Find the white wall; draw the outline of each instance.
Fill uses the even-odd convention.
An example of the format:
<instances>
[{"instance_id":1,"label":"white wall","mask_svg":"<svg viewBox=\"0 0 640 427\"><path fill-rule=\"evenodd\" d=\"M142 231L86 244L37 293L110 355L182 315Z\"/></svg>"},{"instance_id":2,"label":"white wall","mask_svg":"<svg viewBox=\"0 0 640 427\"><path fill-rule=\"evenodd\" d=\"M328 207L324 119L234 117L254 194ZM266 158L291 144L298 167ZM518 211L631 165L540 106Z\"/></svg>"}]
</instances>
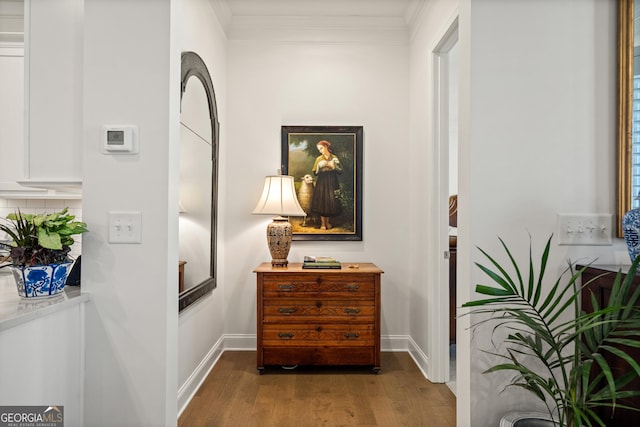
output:
<instances>
[{"instance_id":1,"label":"white wall","mask_svg":"<svg viewBox=\"0 0 640 427\"><path fill-rule=\"evenodd\" d=\"M162 298L156 298L159 284L177 275L172 266L154 279L140 277L157 264L152 243L145 245L150 238L172 238L174 231L170 225L166 233L153 234L157 227L148 212L167 212L167 205L155 206L166 195L153 195L157 191L163 191L162 181L171 181L170 165L178 156L162 159L169 149L157 143L163 139L153 135L158 123L167 123L167 119L157 119L154 115L170 109L167 99L159 101L153 96L170 90L177 93L177 84L166 90L147 78L146 74L157 75L156 67L167 70L167 60L160 58L162 65L152 65L153 56L139 54L154 45L158 52L169 49L169 19L158 20L158 29L139 25L135 21L146 22L150 16L164 15L168 1L147 15L144 2L131 2L132 11L96 10L100 3L87 2L87 49L98 56L88 55L85 102L89 128L86 145L89 149L85 161L85 204L88 208L91 234L83 275L83 288L96 294L88 315L88 389L91 396L87 403L87 419L117 425L162 423L165 416L168 424L175 422L176 385L171 386L177 368L180 405L196 389L200 375L206 374L206 362L212 363L215 354L210 354L222 336L222 288L216 291L180 315L180 341L167 350L166 360L162 360L162 341L169 343L176 339L172 324L178 316L173 294L166 300L167 311L155 311ZM182 50L196 50L208 64L216 90L220 119L224 122L225 64L224 41L207 0L193 0L182 4L182 30L172 32L182 34ZM139 124L141 131L141 156L111 158L98 153L98 127L105 123ZM108 245L106 241L106 210L138 209L143 211L143 246ZM26 212L42 212L67 206L82 220L82 206L79 200L0 200L0 213L4 216L18 208ZM131 28L117 27L123 31L123 38L104 36L92 32L93 25L102 26L103 13L130 15ZM118 81L109 83L113 70L98 62L112 54L113 64L133 64L132 68L116 66ZM138 37L138 31L167 32L164 36L152 41ZM151 181L139 180L139 168L145 168L145 175L154 176ZM119 406L118 417L106 416L101 412L109 410ZM70 405L69 420L82 419L82 407L77 416ZM223 248L219 247L219 272L224 271ZM169 280L168 292L175 291L175 280ZM179 351L178 362L171 362L172 353ZM76 255L81 247L78 243L72 250ZM159 244L156 249L167 248L169 244ZM122 49L117 43L128 44L128 49ZM141 43L131 45L127 37ZM23 105L21 100L14 100L14 105ZM164 412L155 410L166 404ZM169 203L172 211L178 205ZM179 75L170 78L179 82ZM148 418L147 410L155 412ZM81 122L82 116L73 121Z\"/></svg>"},{"instance_id":2,"label":"white wall","mask_svg":"<svg viewBox=\"0 0 640 427\"><path fill-rule=\"evenodd\" d=\"M225 304L227 308L225 334L255 337L256 327L255 307L256 299L254 267L270 259L264 231L271 218L250 215L259 197L265 175L275 174L281 163L280 135L281 125L364 125L363 242L293 242L289 262L300 262L304 255L331 255L344 262L374 262L385 272L382 281L382 335L406 335L408 319L408 258L406 250L410 233L422 224L410 224L408 220L410 174L408 168L409 145L408 136L408 50L406 45L382 43L233 41L229 43L227 123L227 196L223 205L227 219L225 226L226 240Z\"/></svg>"},{"instance_id":3,"label":"white wall","mask_svg":"<svg viewBox=\"0 0 640 427\"><path fill-rule=\"evenodd\" d=\"M476 245L503 259L496 236L501 236L512 246L516 257L527 260L528 233L532 234L536 255L540 253L545 241L556 229L557 214L565 212L615 213L615 2L562 0L511 2L499 0L461 0L461 93L460 184L458 259L462 269L458 274L459 283L472 285L485 279L471 262L481 260ZM476 333L471 340L470 418L458 418L462 425L496 425L501 414L508 410L529 408L536 403L529 394L515 390L502 393L504 377L481 374L491 361L478 348L485 348L489 338L485 333ZM622 244L619 239L614 246L596 247L574 247L553 245L547 273L552 280L566 265L566 259L589 261L598 256L598 263L613 263ZM462 288L462 296L471 297L467 289Z\"/></svg>"},{"instance_id":4,"label":"white wall","mask_svg":"<svg viewBox=\"0 0 640 427\"><path fill-rule=\"evenodd\" d=\"M547 237L556 231L556 217L559 212L614 213L615 161L615 3L602 1L564 1L509 2L498 0L462 0L458 3L443 0L430 2L411 44L411 145L415 182L437 195L438 178L428 171L437 161L431 128L433 95L422 96L431 92L433 75L431 53L453 18L459 13L460 100L458 284L458 304L471 300L471 285L484 280L472 263L481 260L477 245L499 255L497 235L505 239L519 256L527 256L529 232L539 253ZM465 328L468 318L458 319L458 426L496 426L502 413L508 410L531 408L536 403L529 395L512 390L501 394L505 378L481 374L490 361L479 351L489 339L486 335L475 335L472 340ZM421 349L432 358L424 326L428 318L430 290L437 278L430 275L433 260L439 256L433 243L423 244L419 237L429 241L427 229L412 242L411 335ZM597 257L599 263L614 263L625 243L616 238L613 247L570 247L553 245L551 264L547 274L553 277L564 267L566 259L589 261ZM434 196L412 199L412 212L429 212ZM422 265L427 259L427 277ZM428 159L426 171L422 159Z\"/></svg>"},{"instance_id":5,"label":"white wall","mask_svg":"<svg viewBox=\"0 0 640 427\"><path fill-rule=\"evenodd\" d=\"M212 79L216 97L220 124L219 171L219 199L217 263L217 289L180 314L179 320L178 391L178 407L180 411L197 388L222 350L221 340L223 332L223 321L226 310L223 298L227 282L224 278L226 249L224 244L225 228L225 180L227 141L228 128L225 111L226 99L226 40L208 0L189 0L182 3L182 25L180 43L182 51L193 51L199 54L207 66Z\"/></svg>"},{"instance_id":6,"label":"white wall","mask_svg":"<svg viewBox=\"0 0 640 427\"><path fill-rule=\"evenodd\" d=\"M180 48L177 42L180 22L177 2L173 0L113 2L85 0L83 90L83 218L92 230L83 238L82 288L93 296L86 309L86 329L85 424L107 426L150 426L175 425L177 417L178 310L176 284L178 269L178 184L179 150ZM129 124L139 126L140 154L119 156L101 154L100 143L101 126L107 124ZM142 215L141 244L112 244L108 242L108 214L112 211L137 211Z\"/></svg>"}]
</instances>

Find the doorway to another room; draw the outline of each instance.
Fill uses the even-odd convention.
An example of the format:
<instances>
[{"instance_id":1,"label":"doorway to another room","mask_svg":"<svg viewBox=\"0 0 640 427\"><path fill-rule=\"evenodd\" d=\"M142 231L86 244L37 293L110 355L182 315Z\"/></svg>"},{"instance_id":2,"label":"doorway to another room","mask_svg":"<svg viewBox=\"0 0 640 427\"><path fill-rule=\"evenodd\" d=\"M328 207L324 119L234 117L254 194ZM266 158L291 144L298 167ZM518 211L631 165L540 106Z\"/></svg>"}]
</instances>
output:
<instances>
[{"instance_id":1,"label":"doorway to another room","mask_svg":"<svg viewBox=\"0 0 640 427\"><path fill-rule=\"evenodd\" d=\"M441 251L444 255L440 268L440 285L447 290L448 304L444 305L449 308L438 317L448 323L448 338L447 345L442 345L439 356L448 360L443 377L451 390L456 394L456 343L457 252L458 176L458 134L459 112L459 81L458 26L456 20L447 31L434 51L434 73L436 138L439 155L440 178L439 199L443 205L440 210L441 214Z\"/></svg>"},{"instance_id":2,"label":"doorway to another room","mask_svg":"<svg viewBox=\"0 0 640 427\"><path fill-rule=\"evenodd\" d=\"M457 242L458 178L458 64L458 51L456 43L449 52L449 65L448 69L449 75L449 133L448 144L449 174L448 186L449 192L449 221L448 225L449 247L449 273L450 341L449 345L450 365L449 385L453 392L456 393L456 309L457 283L456 279L457 273Z\"/></svg>"}]
</instances>

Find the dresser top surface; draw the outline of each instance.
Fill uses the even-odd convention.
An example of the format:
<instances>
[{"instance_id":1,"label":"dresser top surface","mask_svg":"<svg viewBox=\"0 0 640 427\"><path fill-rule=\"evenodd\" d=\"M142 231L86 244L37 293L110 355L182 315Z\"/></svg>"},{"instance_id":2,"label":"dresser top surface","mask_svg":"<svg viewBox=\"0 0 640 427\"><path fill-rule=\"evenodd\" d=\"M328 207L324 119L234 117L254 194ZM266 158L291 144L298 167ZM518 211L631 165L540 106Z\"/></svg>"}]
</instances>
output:
<instances>
[{"instance_id":1,"label":"dresser top surface","mask_svg":"<svg viewBox=\"0 0 640 427\"><path fill-rule=\"evenodd\" d=\"M322 268L302 268L302 263L289 263L287 267L272 267L270 262L264 262L254 269L254 272L259 273L308 273L337 274L376 273L382 273L384 272L373 263L349 262L342 262L341 264L342 268L338 269Z\"/></svg>"}]
</instances>

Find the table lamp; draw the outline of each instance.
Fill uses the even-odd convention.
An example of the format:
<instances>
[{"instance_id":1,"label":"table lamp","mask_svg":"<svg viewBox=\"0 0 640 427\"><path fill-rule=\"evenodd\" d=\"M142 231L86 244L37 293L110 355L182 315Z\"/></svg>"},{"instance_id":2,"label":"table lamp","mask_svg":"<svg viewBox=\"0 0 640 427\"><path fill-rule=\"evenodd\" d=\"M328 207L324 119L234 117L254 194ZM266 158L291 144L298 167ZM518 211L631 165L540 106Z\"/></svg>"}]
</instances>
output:
<instances>
[{"instance_id":1,"label":"table lamp","mask_svg":"<svg viewBox=\"0 0 640 427\"><path fill-rule=\"evenodd\" d=\"M306 216L306 214L300 206L296 196L293 177L286 175L265 176L264 187L261 196L252 214L262 214L279 215L267 226L267 240L272 259L271 263L273 267L286 267L288 263L287 257L291 246L292 238L292 227L288 220L287 216Z\"/></svg>"}]
</instances>

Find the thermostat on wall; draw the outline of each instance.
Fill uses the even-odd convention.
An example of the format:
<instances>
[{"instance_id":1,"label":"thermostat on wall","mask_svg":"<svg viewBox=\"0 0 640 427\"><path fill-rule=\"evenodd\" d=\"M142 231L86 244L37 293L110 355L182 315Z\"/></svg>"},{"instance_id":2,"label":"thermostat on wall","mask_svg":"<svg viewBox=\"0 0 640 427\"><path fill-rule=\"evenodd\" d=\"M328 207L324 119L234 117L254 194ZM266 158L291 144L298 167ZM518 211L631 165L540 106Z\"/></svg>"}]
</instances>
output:
<instances>
[{"instance_id":1,"label":"thermostat on wall","mask_svg":"<svg viewBox=\"0 0 640 427\"><path fill-rule=\"evenodd\" d=\"M102 151L106 154L133 154L138 153L138 130L137 126L131 125L104 125L102 129Z\"/></svg>"}]
</instances>

